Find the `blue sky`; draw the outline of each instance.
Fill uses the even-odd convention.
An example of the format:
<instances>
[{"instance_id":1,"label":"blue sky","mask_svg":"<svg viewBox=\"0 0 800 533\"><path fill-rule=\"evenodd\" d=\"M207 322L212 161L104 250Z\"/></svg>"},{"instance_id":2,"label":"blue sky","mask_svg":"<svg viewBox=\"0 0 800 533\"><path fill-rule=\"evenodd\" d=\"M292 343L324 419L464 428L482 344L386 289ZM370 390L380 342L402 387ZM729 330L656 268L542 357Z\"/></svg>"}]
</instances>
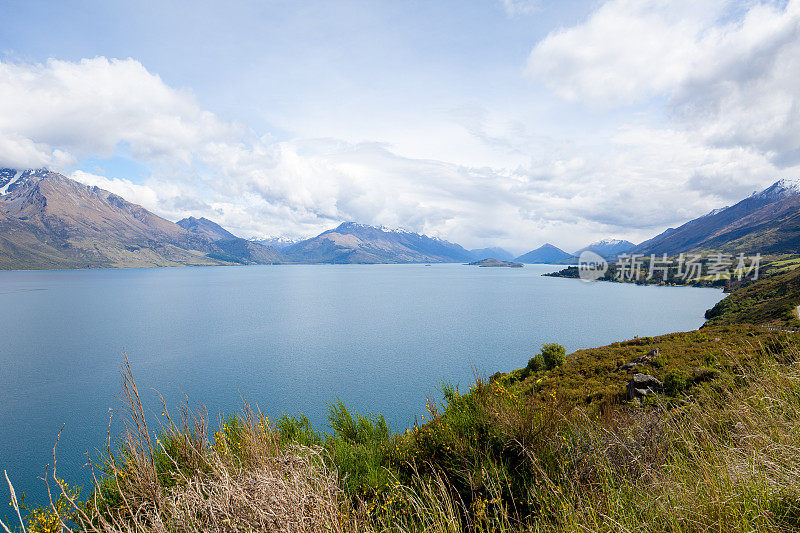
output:
<instances>
[{"instance_id":1,"label":"blue sky","mask_svg":"<svg viewBox=\"0 0 800 533\"><path fill-rule=\"evenodd\" d=\"M623 237L636 241L739 198L782 177L797 177L800 148L796 87L800 82L799 2L616 0L590 2L518 0L474 2L49 2L28 0L0 2L0 163L12 166L46 165L118 193L172 220L190 215L208 216L242 236L311 236L345 219L399 227L444 237L472 247L499 245L523 252L548 241L572 250L601 237Z\"/></svg>"}]
</instances>

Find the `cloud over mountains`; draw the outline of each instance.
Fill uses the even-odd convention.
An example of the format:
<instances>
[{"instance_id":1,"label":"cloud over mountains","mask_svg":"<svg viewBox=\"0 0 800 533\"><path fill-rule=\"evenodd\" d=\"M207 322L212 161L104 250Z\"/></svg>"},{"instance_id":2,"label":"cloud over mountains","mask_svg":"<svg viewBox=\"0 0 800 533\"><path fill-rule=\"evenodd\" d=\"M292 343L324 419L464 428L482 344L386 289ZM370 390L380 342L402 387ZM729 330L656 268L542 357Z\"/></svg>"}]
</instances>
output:
<instances>
[{"instance_id":1,"label":"cloud over mountains","mask_svg":"<svg viewBox=\"0 0 800 533\"><path fill-rule=\"evenodd\" d=\"M476 246L497 245L524 250L549 240L567 247L610 235L638 240L719 206L781 177L798 176L800 157L800 5L799 1L739 3L711 0L675 3L658 0L609 0L575 25L554 30L530 46L531 53L516 75L527 78L531 91L576 121L569 129L509 121L488 104L475 120L452 122L451 128L485 149L485 163L476 155L460 161L453 150L434 158L405 150L382 138L275 136L212 112L190 89L172 86L137 60L99 57L74 61L51 59L42 63L0 60L0 167L47 167L69 171L76 180L106 188L173 220L190 215L210 217L244 236L278 235L309 236L347 220L403 228ZM103 161L116 158L131 160L146 170L139 176L103 174ZM531 12L547 9L544 3L505 2L505 8L518 24ZM428 130L438 131L439 124L430 122Z\"/></svg>"}]
</instances>

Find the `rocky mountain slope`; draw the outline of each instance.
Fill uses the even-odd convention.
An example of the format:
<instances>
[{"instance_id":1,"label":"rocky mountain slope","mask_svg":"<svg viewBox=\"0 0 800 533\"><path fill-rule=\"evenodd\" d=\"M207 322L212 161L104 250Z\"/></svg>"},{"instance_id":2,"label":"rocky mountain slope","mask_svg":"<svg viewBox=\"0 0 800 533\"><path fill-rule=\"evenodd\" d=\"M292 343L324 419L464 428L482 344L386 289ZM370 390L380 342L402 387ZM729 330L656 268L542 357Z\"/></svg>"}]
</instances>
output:
<instances>
[{"instance_id":1,"label":"rocky mountain slope","mask_svg":"<svg viewBox=\"0 0 800 533\"><path fill-rule=\"evenodd\" d=\"M285 256L273 247L261 243L240 238L231 233L215 222L205 218L188 217L177 222L177 224L191 233L205 236L212 240L219 251L210 253L211 257L238 263L272 264L286 262Z\"/></svg>"},{"instance_id":2,"label":"rocky mountain slope","mask_svg":"<svg viewBox=\"0 0 800 533\"><path fill-rule=\"evenodd\" d=\"M657 236L638 245L630 252L648 254L677 254L683 252L701 250L717 250L738 253L790 253L800 251L800 181L780 180L758 193L754 194L732 206L716 210L676 228L671 228Z\"/></svg>"},{"instance_id":3,"label":"rocky mountain slope","mask_svg":"<svg viewBox=\"0 0 800 533\"><path fill-rule=\"evenodd\" d=\"M187 217L175 223L191 233L204 235L215 241L233 239L237 239L238 237L226 230L218 224L210 220L203 217L199 218L193 217Z\"/></svg>"},{"instance_id":4,"label":"rocky mountain slope","mask_svg":"<svg viewBox=\"0 0 800 533\"><path fill-rule=\"evenodd\" d=\"M0 174L0 268L75 268L210 265L249 262L249 258L235 257L204 234L194 233L114 194L99 188L86 186L57 173L45 169L27 170L1 169Z\"/></svg>"},{"instance_id":5,"label":"rocky mountain slope","mask_svg":"<svg viewBox=\"0 0 800 533\"><path fill-rule=\"evenodd\" d=\"M427 262L467 262L473 260L473 254L458 245L442 240L406 231L392 230L350 222L346 222L313 238L295 244L282 251L289 259L300 262L345 263L404 263Z\"/></svg>"}]
</instances>

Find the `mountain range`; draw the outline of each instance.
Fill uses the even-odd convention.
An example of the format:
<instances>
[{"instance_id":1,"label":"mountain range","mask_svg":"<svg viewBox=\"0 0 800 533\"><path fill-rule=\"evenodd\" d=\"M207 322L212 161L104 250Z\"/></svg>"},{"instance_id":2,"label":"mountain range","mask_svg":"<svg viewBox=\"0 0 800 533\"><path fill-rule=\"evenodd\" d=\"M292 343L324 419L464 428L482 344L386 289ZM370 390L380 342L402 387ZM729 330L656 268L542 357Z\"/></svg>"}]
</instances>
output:
<instances>
[{"instance_id":1,"label":"mountain range","mask_svg":"<svg viewBox=\"0 0 800 533\"><path fill-rule=\"evenodd\" d=\"M585 249L612 258L621 253L674 254L698 250L755 253L787 253L800 251L800 181L782 180L732 206L718 209L676 228L672 228L638 245L620 239L605 239L570 254L549 243L516 258L502 248L466 249L452 242L407 231L346 222L315 237L297 242L279 237L259 241L240 238L210 219L190 217L174 223L103 189L84 185L48 169L24 170L0 168L0 269L115 267L288 263L369 263L470 262L491 259L524 263L571 263Z\"/></svg>"},{"instance_id":2,"label":"mountain range","mask_svg":"<svg viewBox=\"0 0 800 533\"><path fill-rule=\"evenodd\" d=\"M158 216L145 209L103 189L87 186L47 169L25 170L2 168L0 172L0 269L133 267L156 266L291 263L400 263L423 262L468 262L476 259L475 255L454 243L402 230L392 230L348 222L310 239L293 243L282 240L282 251L262 242L240 238L213 221L205 218L188 217L175 223Z\"/></svg>"},{"instance_id":3,"label":"mountain range","mask_svg":"<svg viewBox=\"0 0 800 533\"><path fill-rule=\"evenodd\" d=\"M350 222L344 222L334 229L326 231L315 237L295 244L284 249L283 253L291 260L299 262L342 263L396 263L469 262L475 258L471 253L459 245L443 240L401 230L393 230Z\"/></svg>"},{"instance_id":4,"label":"mountain range","mask_svg":"<svg viewBox=\"0 0 800 533\"><path fill-rule=\"evenodd\" d=\"M209 254L211 258L236 263L253 264L273 264L286 262L286 257L273 247L264 244L243 239L234 235L218 224L205 218L188 217L177 222L178 225L191 233L204 236L212 240L219 251Z\"/></svg>"},{"instance_id":5,"label":"mountain range","mask_svg":"<svg viewBox=\"0 0 800 533\"><path fill-rule=\"evenodd\" d=\"M635 244L627 240L611 239L602 239L574 252L573 256L579 257L584 251L591 251L601 256L608 258L613 258L634 248Z\"/></svg>"},{"instance_id":6,"label":"mountain range","mask_svg":"<svg viewBox=\"0 0 800 533\"><path fill-rule=\"evenodd\" d=\"M672 255L692 251L722 251L732 253L795 253L800 251L800 181L782 179L760 192L755 193L732 206L718 209L675 228L671 228L633 248L631 253Z\"/></svg>"},{"instance_id":7,"label":"mountain range","mask_svg":"<svg viewBox=\"0 0 800 533\"><path fill-rule=\"evenodd\" d=\"M60 174L43 169L21 171L3 168L0 172L0 269L38 268L135 267L150 266L213 265L283 260L278 251L267 247L237 255L230 250L238 243L236 237L220 242L201 232L190 231L114 194L99 188L83 185Z\"/></svg>"},{"instance_id":8,"label":"mountain range","mask_svg":"<svg viewBox=\"0 0 800 533\"><path fill-rule=\"evenodd\" d=\"M569 253L549 243L516 258L514 260L519 262L532 264L536 263L543 264L573 264L577 262L581 253L585 251L592 251L608 259L614 259L620 254L626 252L634 247L634 243L625 240L613 239L605 239L593 243L572 253Z\"/></svg>"},{"instance_id":9,"label":"mountain range","mask_svg":"<svg viewBox=\"0 0 800 533\"><path fill-rule=\"evenodd\" d=\"M292 239L285 237L280 236L276 237L273 237L257 239L250 239L254 242L265 245L270 246L278 250L282 250L300 241Z\"/></svg>"}]
</instances>

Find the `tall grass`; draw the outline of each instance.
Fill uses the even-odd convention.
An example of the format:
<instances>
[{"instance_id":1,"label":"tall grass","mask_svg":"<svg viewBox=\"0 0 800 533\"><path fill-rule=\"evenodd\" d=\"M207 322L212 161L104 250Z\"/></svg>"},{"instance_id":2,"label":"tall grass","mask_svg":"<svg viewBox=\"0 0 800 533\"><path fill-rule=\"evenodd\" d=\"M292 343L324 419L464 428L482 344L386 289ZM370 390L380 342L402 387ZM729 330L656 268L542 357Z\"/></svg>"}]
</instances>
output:
<instances>
[{"instance_id":1,"label":"tall grass","mask_svg":"<svg viewBox=\"0 0 800 533\"><path fill-rule=\"evenodd\" d=\"M129 365L124 367L125 429L116 446L109 442L103 460L95 465L98 477L88 499L80 503L53 471L50 476L68 510L54 503L23 520L27 531L77 530L99 532L264 531L634 531L638 532L763 531L800 531L800 370L794 350L781 346L752 368L740 368L736 375L700 382L692 391L692 397L663 398L646 407L620 405L599 411L568 404L554 392L544 404L498 382L477 382L467 393L445 383L440 404L428 403L429 421L404 433L392 433L380 415L351 413L340 401L330 405L329 432L317 432L304 416L285 416L274 423L246 405L209 435L205 413L183 406L175 420L166 409L156 429L149 428Z\"/></svg>"}]
</instances>

